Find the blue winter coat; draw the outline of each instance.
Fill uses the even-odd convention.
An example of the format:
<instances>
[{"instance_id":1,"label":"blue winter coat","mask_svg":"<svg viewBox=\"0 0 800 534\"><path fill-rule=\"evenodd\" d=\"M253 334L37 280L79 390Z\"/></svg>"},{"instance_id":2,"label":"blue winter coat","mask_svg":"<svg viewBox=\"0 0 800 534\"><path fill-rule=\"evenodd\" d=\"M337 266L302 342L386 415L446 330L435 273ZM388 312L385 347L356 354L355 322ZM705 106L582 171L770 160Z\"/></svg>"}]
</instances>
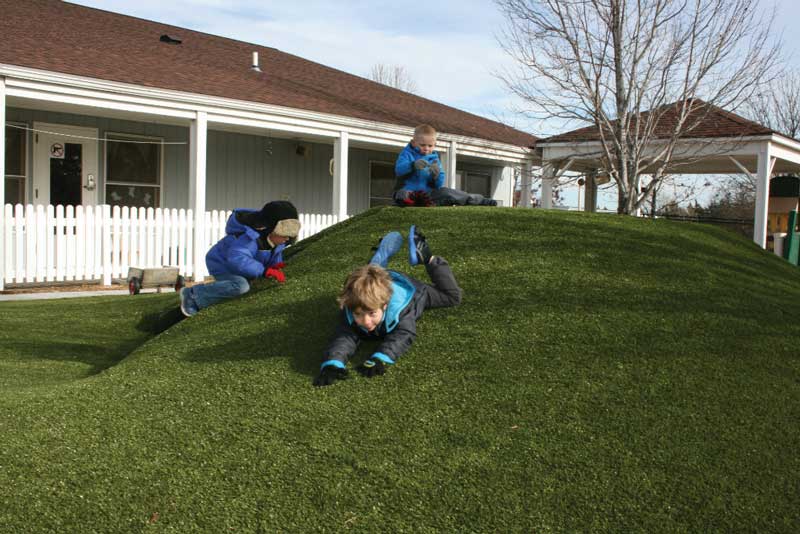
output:
<instances>
[{"instance_id":1,"label":"blue winter coat","mask_svg":"<svg viewBox=\"0 0 800 534\"><path fill-rule=\"evenodd\" d=\"M213 276L224 274L234 274L249 279L261 277L267 268L283 261L282 254L286 244L277 245L273 250L259 250L257 241L259 237L259 232L249 226L241 224L236 217L237 213L259 211L248 209L236 209L228 219L225 230L227 235L213 246L206 255L206 262L209 273Z\"/></svg>"},{"instance_id":2,"label":"blue winter coat","mask_svg":"<svg viewBox=\"0 0 800 534\"><path fill-rule=\"evenodd\" d=\"M409 191L421 191L429 193L435 188L437 189L443 187L445 182L445 175L442 164L440 160L438 152L434 151L428 155L422 155L417 147L413 147L410 142L401 152L398 157L395 166L395 174L398 178L408 175L405 179L402 188ZM429 166L421 170L414 169L414 162L419 159L425 159L429 165L436 163L440 167L440 171L437 176L432 176Z\"/></svg>"}]
</instances>

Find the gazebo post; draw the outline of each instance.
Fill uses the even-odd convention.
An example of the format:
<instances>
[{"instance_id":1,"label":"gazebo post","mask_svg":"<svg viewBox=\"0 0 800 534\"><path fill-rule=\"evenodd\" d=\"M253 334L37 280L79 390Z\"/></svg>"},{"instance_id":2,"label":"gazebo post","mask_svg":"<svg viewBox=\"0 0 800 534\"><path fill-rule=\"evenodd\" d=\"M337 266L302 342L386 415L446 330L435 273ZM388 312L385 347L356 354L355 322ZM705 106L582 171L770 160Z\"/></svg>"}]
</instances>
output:
<instances>
[{"instance_id":1,"label":"gazebo post","mask_svg":"<svg viewBox=\"0 0 800 534\"><path fill-rule=\"evenodd\" d=\"M756 193L753 241L762 248L766 248L767 238L767 220L769 197L769 181L774 163L771 144L769 141L760 147L757 157Z\"/></svg>"},{"instance_id":2,"label":"gazebo post","mask_svg":"<svg viewBox=\"0 0 800 534\"><path fill-rule=\"evenodd\" d=\"M525 161L522 166L521 171L521 188L520 193L519 206L525 208L531 208L531 200L532 186L531 182L532 172L532 166L530 161Z\"/></svg>"},{"instance_id":3,"label":"gazebo post","mask_svg":"<svg viewBox=\"0 0 800 534\"><path fill-rule=\"evenodd\" d=\"M545 209L552 209L553 185L553 177L555 173L555 169L553 163L544 163L543 161L542 176L541 207Z\"/></svg>"}]
</instances>

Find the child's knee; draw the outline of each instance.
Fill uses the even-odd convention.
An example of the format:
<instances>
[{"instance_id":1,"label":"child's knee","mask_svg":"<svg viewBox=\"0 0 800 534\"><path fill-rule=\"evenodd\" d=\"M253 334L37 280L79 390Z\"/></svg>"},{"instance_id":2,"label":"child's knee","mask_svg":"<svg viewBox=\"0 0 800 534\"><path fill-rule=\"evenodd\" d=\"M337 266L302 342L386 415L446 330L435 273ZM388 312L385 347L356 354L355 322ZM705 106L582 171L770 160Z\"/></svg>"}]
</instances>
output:
<instances>
[{"instance_id":1,"label":"child's knee","mask_svg":"<svg viewBox=\"0 0 800 534\"><path fill-rule=\"evenodd\" d=\"M237 277L231 280L233 288L237 291L239 295L243 295L247 293L250 289L250 284L245 278L241 277Z\"/></svg>"}]
</instances>

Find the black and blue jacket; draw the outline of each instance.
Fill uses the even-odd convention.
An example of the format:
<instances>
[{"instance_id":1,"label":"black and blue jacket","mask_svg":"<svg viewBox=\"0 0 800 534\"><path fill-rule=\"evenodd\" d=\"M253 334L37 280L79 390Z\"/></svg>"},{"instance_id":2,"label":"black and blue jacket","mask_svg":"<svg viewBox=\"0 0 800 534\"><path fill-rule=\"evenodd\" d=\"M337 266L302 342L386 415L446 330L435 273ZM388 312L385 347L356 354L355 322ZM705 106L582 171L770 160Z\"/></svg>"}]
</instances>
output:
<instances>
[{"instance_id":1,"label":"black and blue jacket","mask_svg":"<svg viewBox=\"0 0 800 534\"><path fill-rule=\"evenodd\" d=\"M393 363L410 348L416 336L416 322L423 313L426 303L426 286L422 282L394 271L388 271L392 279L392 294L382 321L371 333L356 324L351 309L343 308L334 336L327 349L322 367L331 366L343 368L350 357L354 354L361 339L383 339L372 357L389 364Z\"/></svg>"}]
</instances>

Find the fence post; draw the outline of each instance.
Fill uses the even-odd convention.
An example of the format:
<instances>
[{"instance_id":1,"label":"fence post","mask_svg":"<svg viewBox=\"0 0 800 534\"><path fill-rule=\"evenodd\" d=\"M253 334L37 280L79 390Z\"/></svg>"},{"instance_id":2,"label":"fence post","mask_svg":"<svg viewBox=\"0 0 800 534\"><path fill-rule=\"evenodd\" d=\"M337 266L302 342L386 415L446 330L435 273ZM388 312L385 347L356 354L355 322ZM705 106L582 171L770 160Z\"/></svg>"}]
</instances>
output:
<instances>
[{"instance_id":1,"label":"fence post","mask_svg":"<svg viewBox=\"0 0 800 534\"><path fill-rule=\"evenodd\" d=\"M5 227L6 223L5 214L5 153L6 105L6 84L4 76L0 76L0 150L4 151L0 154L0 179L3 182L0 188L0 290L4 290L6 256L5 237Z\"/></svg>"},{"instance_id":2,"label":"fence post","mask_svg":"<svg viewBox=\"0 0 800 534\"><path fill-rule=\"evenodd\" d=\"M103 273L102 282L104 286L111 286L112 270L112 230L111 209L110 205L105 204L102 208L102 264Z\"/></svg>"}]
</instances>

